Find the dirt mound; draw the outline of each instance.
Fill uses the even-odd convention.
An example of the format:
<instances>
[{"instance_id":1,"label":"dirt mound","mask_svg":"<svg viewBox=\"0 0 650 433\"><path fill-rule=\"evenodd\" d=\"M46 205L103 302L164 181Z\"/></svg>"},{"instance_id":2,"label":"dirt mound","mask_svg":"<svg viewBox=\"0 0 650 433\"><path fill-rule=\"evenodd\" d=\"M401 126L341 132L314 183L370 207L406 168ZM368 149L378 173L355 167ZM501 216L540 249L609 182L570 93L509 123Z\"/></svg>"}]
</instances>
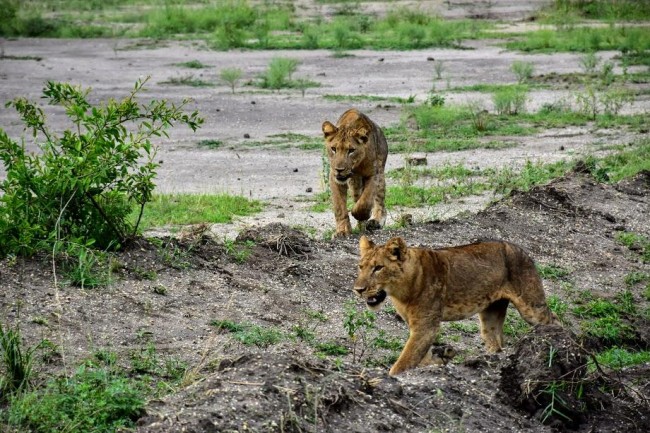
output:
<instances>
[{"instance_id":1,"label":"dirt mound","mask_svg":"<svg viewBox=\"0 0 650 433\"><path fill-rule=\"evenodd\" d=\"M474 320L459 322L457 329L443 323L438 350L443 359L451 343L457 356L444 366L415 369L391 379L386 372L408 336L407 326L386 310L377 314L363 353L352 351L354 345L344 324L355 299L351 289L357 271L358 237L324 242L281 224L250 228L229 244L204 232L203 226L175 238L157 238L135 244L117 255L111 287L86 290L64 285L52 288L52 266L41 258L0 261L0 305L10 323L19 323L28 344L36 344L45 337L61 345L68 366L84 360L98 347L112 348L125 360L150 343L162 359L185 361L195 382L162 399L150 402L137 430L144 432L282 431L325 432L416 432L433 431L548 432L573 428L579 432L648 432L650 366L643 365L611 372L598 368L586 350L594 350L584 323L571 313L594 297L616 303L624 290L637 313L621 313L621 324L631 333L618 339L631 347L648 347L646 282L626 278L650 273L641 250L622 244L617 236L622 230L650 238L650 189L647 172L616 185L599 183L590 173L575 172L525 193L517 192L473 216L372 232L373 241L381 243L394 236L402 236L409 244L439 247L468 243L480 239L503 239L522 245L541 267L564 272L543 279L547 294L566 304L567 329L541 328L508 335L503 354L486 355ZM275 342L249 344L215 323L231 324L246 330L269 330L279 337ZM350 349L349 353L323 354L322 346ZM63 368L60 362L45 366L56 375ZM381 337L386 346L374 344ZM577 340L565 329L578 333Z\"/></svg>"},{"instance_id":2,"label":"dirt mound","mask_svg":"<svg viewBox=\"0 0 650 433\"><path fill-rule=\"evenodd\" d=\"M499 393L499 397L508 404L529 413L544 422L563 424L571 428L577 427L583 420L585 405L576 397L578 387L582 386L587 369L587 364L584 352L570 332L560 327L548 326L536 328L517 343L514 354L510 355L507 365L502 369Z\"/></svg>"},{"instance_id":3,"label":"dirt mound","mask_svg":"<svg viewBox=\"0 0 650 433\"><path fill-rule=\"evenodd\" d=\"M498 396L501 401L558 430L602 431L615 432L647 431L650 427L650 418L647 412L647 402L641 394L635 394L620 381L596 369L596 364L588 352L578 343L575 335L564 328L539 326L517 343L515 350L501 371ZM610 415L616 413L616 418Z\"/></svg>"},{"instance_id":4,"label":"dirt mound","mask_svg":"<svg viewBox=\"0 0 650 433\"><path fill-rule=\"evenodd\" d=\"M140 420L140 432L154 433L171 432L277 431L286 432L376 432L380 431L401 432L426 431L434 428L449 431L467 430L510 431L544 431L522 417L518 417L503 406L495 405L492 398L481 391L477 380L466 378L474 375L472 368L460 367L431 368L405 374L398 379L387 376L385 369L360 369L350 366L338 366L297 353L272 355L243 356L231 361L222 362L217 371L203 380L164 400L148 406L148 415Z\"/></svg>"}]
</instances>

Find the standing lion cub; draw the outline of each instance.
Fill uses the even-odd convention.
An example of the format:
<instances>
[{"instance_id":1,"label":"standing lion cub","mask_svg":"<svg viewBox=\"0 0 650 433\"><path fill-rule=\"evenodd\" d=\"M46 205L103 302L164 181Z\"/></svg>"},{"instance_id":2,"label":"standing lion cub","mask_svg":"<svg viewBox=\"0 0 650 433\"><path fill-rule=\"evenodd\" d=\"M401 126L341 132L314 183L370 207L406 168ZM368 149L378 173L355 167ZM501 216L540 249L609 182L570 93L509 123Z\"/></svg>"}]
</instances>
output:
<instances>
[{"instance_id":1,"label":"standing lion cub","mask_svg":"<svg viewBox=\"0 0 650 433\"><path fill-rule=\"evenodd\" d=\"M353 289L365 300L370 309L377 310L388 295L399 314L409 326L410 335L400 356L390 370L390 375L395 375L414 367L433 363L430 349L435 340L441 321L452 321L464 319L478 313L481 327L481 336L489 352L499 352L503 345L503 324L510 301L529 324L559 324L557 317L551 311L546 302L541 280L531 258L518 246L504 241L484 242L435 250L429 249L408 247L403 239L398 237L390 239L386 244L377 246L363 235L360 240L360 251L359 274Z\"/></svg>"},{"instance_id":2,"label":"standing lion cub","mask_svg":"<svg viewBox=\"0 0 650 433\"><path fill-rule=\"evenodd\" d=\"M333 208L336 222L336 230L333 237L344 237L349 235L352 229L347 207L347 192L349 187L355 203L351 212L356 220L365 225L366 229L373 230L380 228L384 224L386 217L384 201L385 197L385 181L384 172L388 151L386 139L380 128L364 114L355 109L349 109L339 118L336 126L328 121L323 122L322 129L325 139L325 147L330 163L329 183L331 188Z\"/></svg>"}]
</instances>

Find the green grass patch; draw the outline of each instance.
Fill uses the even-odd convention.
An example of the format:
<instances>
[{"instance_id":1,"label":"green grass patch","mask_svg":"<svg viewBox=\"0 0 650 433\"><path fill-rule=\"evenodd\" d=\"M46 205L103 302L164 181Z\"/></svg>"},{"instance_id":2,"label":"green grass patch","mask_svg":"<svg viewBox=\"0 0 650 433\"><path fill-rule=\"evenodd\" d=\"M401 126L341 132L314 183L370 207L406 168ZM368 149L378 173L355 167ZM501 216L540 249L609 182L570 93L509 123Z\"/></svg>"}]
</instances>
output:
<instances>
[{"instance_id":1,"label":"green grass patch","mask_svg":"<svg viewBox=\"0 0 650 433\"><path fill-rule=\"evenodd\" d=\"M89 432L104 432L135 428L135 422L144 412L145 399L142 391L127 377L107 369L84 365L77 370L71 377L62 377L49 381L43 388L15 396L11 399L7 413L8 425L16 428L20 431L49 432L62 431Z\"/></svg>"},{"instance_id":2,"label":"green grass patch","mask_svg":"<svg viewBox=\"0 0 650 433\"><path fill-rule=\"evenodd\" d=\"M514 86L511 84L485 83L472 84L474 85L459 86L453 87L446 91L454 93L459 92L472 92L489 93L493 93L501 91L512 88ZM537 84L527 84L528 89L541 89L548 88L551 86L541 83Z\"/></svg>"},{"instance_id":3,"label":"green grass patch","mask_svg":"<svg viewBox=\"0 0 650 433\"><path fill-rule=\"evenodd\" d=\"M499 193L506 194L513 190L527 191L536 185L543 184L553 179L560 177L573 168L573 164L565 161L547 164L539 163L534 163L528 160L522 169L518 170L508 167L497 170L488 170L489 182L495 192Z\"/></svg>"},{"instance_id":4,"label":"green grass patch","mask_svg":"<svg viewBox=\"0 0 650 433\"><path fill-rule=\"evenodd\" d=\"M628 0L596 0L584 1L562 0L555 0L551 6L545 11L548 15L546 21L562 23L567 20L567 15L569 19L576 18L582 18L595 19L609 21L632 21L637 20L642 21L650 19L650 3L646 1Z\"/></svg>"},{"instance_id":5,"label":"green grass patch","mask_svg":"<svg viewBox=\"0 0 650 433\"><path fill-rule=\"evenodd\" d=\"M564 323L566 319L566 314L569 309L569 305L559 297L556 295L552 295L547 298L547 302L550 308L556 315L560 321Z\"/></svg>"},{"instance_id":6,"label":"green grass patch","mask_svg":"<svg viewBox=\"0 0 650 433\"><path fill-rule=\"evenodd\" d=\"M479 333L480 329L478 324L474 322L459 321L455 322L452 322L447 325L446 328L452 330L460 332L464 334L473 335Z\"/></svg>"},{"instance_id":7,"label":"green grass patch","mask_svg":"<svg viewBox=\"0 0 650 433\"><path fill-rule=\"evenodd\" d=\"M479 194L487 190L487 184L476 182L465 182L458 184L451 184L429 187L424 187L412 185L405 185L391 186L387 187L386 204L388 208L396 206L411 207L431 206L445 201L452 198L457 198L465 196Z\"/></svg>"},{"instance_id":8,"label":"green grass patch","mask_svg":"<svg viewBox=\"0 0 650 433\"><path fill-rule=\"evenodd\" d=\"M648 273L642 272L638 272L634 271L636 272L632 272L625 276L624 281L627 286L633 286L639 283L642 283L648 281L650 282L650 274Z\"/></svg>"},{"instance_id":9,"label":"green grass patch","mask_svg":"<svg viewBox=\"0 0 650 433\"><path fill-rule=\"evenodd\" d=\"M504 325L503 331L504 335L511 336L509 337L519 338L531 330L531 326L522 319L518 312L511 308L508 308Z\"/></svg>"},{"instance_id":10,"label":"green grass patch","mask_svg":"<svg viewBox=\"0 0 650 433\"><path fill-rule=\"evenodd\" d=\"M605 366L614 369L619 370L626 367L644 364L650 362L650 351L645 350L637 352L614 346L603 352L596 354L596 359L601 366Z\"/></svg>"},{"instance_id":11,"label":"green grass patch","mask_svg":"<svg viewBox=\"0 0 650 433\"><path fill-rule=\"evenodd\" d=\"M336 342L331 341L329 342L325 342L317 343L315 346L317 353L327 356L344 356L349 354L350 350L346 347Z\"/></svg>"},{"instance_id":12,"label":"green grass patch","mask_svg":"<svg viewBox=\"0 0 650 433\"><path fill-rule=\"evenodd\" d=\"M571 311L578 317L583 319L580 325L585 334L598 339L610 346L622 345L625 341L634 338L634 330L630 325L623 321L621 315L631 316L636 314L636 307L632 296L630 292L624 292L619 294L614 302L601 298L594 298L589 293L585 293L588 300L585 304L574 307Z\"/></svg>"},{"instance_id":13,"label":"green grass patch","mask_svg":"<svg viewBox=\"0 0 650 433\"><path fill-rule=\"evenodd\" d=\"M640 252L641 258L644 263L650 263L650 239L642 235L631 232L621 231L616 233L616 240L631 250Z\"/></svg>"},{"instance_id":14,"label":"green grass patch","mask_svg":"<svg viewBox=\"0 0 650 433\"><path fill-rule=\"evenodd\" d=\"M192 60L188 61L174 64L174 66L182 67L186 68L195 69L201 69L210 67L211 66L202 63L201 61L197 60Z\"/></svg>"},{"instance_id":15,"label":"green grass patch","mask_svg":"<svg viewBox=\"0 0 650 433\"><path fill-rule=\"evenodd\" d=\"M507 49L528 52L582 52L586 53L596 51L610 50L621 51L623 55L623 61L627 64L650 64L650 35L645 27L621 26L612 25L607 27L571 26L553 30L547 29L526 33L520 37L505 43Z\"/></svg>"},{"instance_id":16,"label":"green grass patch","mask_svg":"<svg viewBox=\"0 0 650 433\"><path fill-rule=\"evenodd\" d=\"M396 351L400 351L403 349L405 341L401 338L388 336L385 330L378 330L377 335L371 339L371 346L375 348Z\"/></svg>"},{"instance_id":17,"label":"green grass patch","mask_svg":"<svg viewBox=\"0 0 650 433\"><path fill-rule=\"evenodd\" d=\"M257 325L246 323L237 323L227 320L215 320L209 324L232 333L233 338L245 345L252 345L263 348L280 342L284 337L283 333L279 330L272 327L264 327Z\"/></svg>"},{"instance_id":18,"label":"green grass patch","mask_svg":"<svg viewBox=\"0 0 650 433\"><path fill-rule=\"evenodd\" d=\"M650 170L650 138L645 138L633 144L631 148L621 148L621 151L613 153L607 156L600 158L589 157L585 162L592 175L602 182L615 183L623 179L632 177L644 170Z\"/></svg>"},{"instance_id":19,"label":"green grass patch","mask_svg":"<svg viewBox=\"0 0 650 433\"><path fill-rule=\"evenodd\" d=\"M251 215L262 210L262 202L247 199L243 197L224 194L209 195L205 194L160 194L154 196L151 202L145 207L140 226L142 230L169 225L177 225L207 223L228 223L232 221L233 216L244 216ZM136 220L139 209L133 212L131 219Z\"/></svg>"},{"instance_id":20,"label":"green grass patch","mask_svg":"<svg viewBox=\"0 0 650 433\"><path fill-rule=\"evenodd\" d=\"M564 278L570 274L570 271L566 269L559 266L553 265L542 265L538 264L536 267L538 272L543 279L547 279L556 281Z\"/></svg>"},{"instance_id":21,"label":"green grass patch","mask_svg":"<svg viewBox=\"0 0 650 433\"><path fill-rule=\"evenodd\" d=\"M333 20L299 18L292 2L266 2L262 5L255 5L243 0L207 3L198 1L169 1L151 8L152 0L115 0L99 5L95 0L86 3L75 0L68 2L46 0L19 2L5 0L3 18L0 24L0 36L61 37L112 37L119 36L164 39L204 39L213 47L219 49L245 48L252 49L331 49L338 52L358 48L389 49L415 49L431 47L456 47L464 40L482 36L484 30L493 27L493 23L477 20L445 20L414 9L393 9L384 16L378 17L355 13L346 2ZM50 10L58 10L56 15L51 14Z\"/></svg>"},{"instance_id":22,"label":"green grass patch","mask_svg":"<svg viewBox=\"0 0 650 433\"><path fill-rule=\"evenodd\" d=\"M355 103L360 102L384 102L400 104L410 104L415 102L415 96L413 95L407 98L399 97L386 96L368 95L344 95L326 94L321 97L326 100L340 102L351 102Z\"/></svg>"},{"instance_id":23,"label":"green grass patch","mask_svg":"<svg viewBox=\"0 0 650 433\"><path fill-rule=\"evenodd\" d=\"M222 146L223 142L219 140L213 139L203 139L205 140L201 140L196 144L200 147L202 147L210 149L216 149Z\"/></svg>"},{"instance_id":24,"label":"green grass patch","mask_svg":"<svg viewBox=\"0 0 650 433\"><path fill-rule=\"evenodd\" d=\"M215 84L196 77L192 74L185 75L176 77L170 77L168 80L160 82L160 84L174 85L179 86L202 87L211 87L215 86Z\"/></svg>"}]
</instances>

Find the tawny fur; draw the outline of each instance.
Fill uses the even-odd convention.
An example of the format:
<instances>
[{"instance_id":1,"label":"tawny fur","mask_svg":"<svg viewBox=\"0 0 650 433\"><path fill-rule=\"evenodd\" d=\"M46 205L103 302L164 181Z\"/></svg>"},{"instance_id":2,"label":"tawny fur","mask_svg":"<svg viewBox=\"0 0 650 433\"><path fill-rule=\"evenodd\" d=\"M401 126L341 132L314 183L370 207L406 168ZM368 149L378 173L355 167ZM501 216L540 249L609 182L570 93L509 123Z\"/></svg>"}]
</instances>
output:
<instances>
[{"instance_id":1,"label":"tawny fur","mask_svg":"<svg viewBox=\"0 0 650 433\"><path fill-rule=\"evenodd\" d=\"M385 203L385 180L384 173L388 150L386 139L380 128L364 114L355 109L348 109L338 120L336 126L328 121L323 122L322 129L325 139L325 147L330 163L329 183L332 193L332 201L336 224L336 230L333 237L341 237L348 236L352 230L347 207L347 193L349 188L355 202L351 212L353 217L368 229L373 230L382 227L386 220Z\"/></svg>"},{"instance_id":2,"label":"tawny fur","mask_svg":"<svg viewBox=\"0 0 650 433\"><path fill-rule=\"evenodd\" d=\"M559 324L558 319L547 305L541 280L531 258L518 246L504 241L484 242L437 250L408 247L402 238L392 238L384 245L377 246L364 235L360 240L360 251L359 274L353 289L367 302L369 309L379 309L387 294L397 311L409 326L410 336L399 358L389 371L391 376L420 365L431 364L430 349L435 340L441 321L455 321L479 314L482 338L489 353L502 350L504 340L503 326L507 308L510 301L529 324Z\"/></svg>"}]
</instances>

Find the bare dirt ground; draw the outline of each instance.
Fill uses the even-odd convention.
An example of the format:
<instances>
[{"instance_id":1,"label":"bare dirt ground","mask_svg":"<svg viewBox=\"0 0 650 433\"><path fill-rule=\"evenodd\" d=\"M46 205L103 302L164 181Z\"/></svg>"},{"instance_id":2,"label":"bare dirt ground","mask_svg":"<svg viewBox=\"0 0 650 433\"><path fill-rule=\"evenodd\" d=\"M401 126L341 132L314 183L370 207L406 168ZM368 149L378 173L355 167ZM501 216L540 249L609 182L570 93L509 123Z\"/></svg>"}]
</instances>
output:
<instances>
[{"instance_id":1,"label":"bare dirt ground","mask_svg":"<svg viewBox=\"0 0 650 433\"><path fill-rule=\"evenodd\" d=\"M451 343L458 354L448 365L414 370L394 379L387 376L391 353L362 341L352 344L343 326L356 270L358 238L331 242L295 229L308 227L320 234L333 225L332 213L310 213L308 198L321 190L321 151L267 144L279 134L294 133L319 138L321 124L355 105L384 127L401 121L401 106L382 102L349 102L326 99L322 95L369 95L425 98L433 83L432 58L444 60L447 72L436 87L515 82L510 66L517 59L535 63L535 74L579 72L578 54L526 55L505 51L490 41L467 43L471 50L434 49L405 52L355 51L351 57L335 58L327 51L263 52L214 52L195 42L166 42L143 49L142 41L17 39L4 41L5 55L35 57L39 60L0 60L0 102L19 96L38 99L45 80L66 81L92 87L93 101L124 97L137 79L151 75L146 96L177 101L188 96L207 121L196 134L178 129L160 147L159 156L164 161L158 180L159 192L238 193L267 202L263 214L210 228L212 233L142 242L117 256L113 282L108 288L85 290L63 284L47 259L0 261L0 310L5 321L19 324L28 342L35 343L46 337L59 347L43 372L68 371L96 350L108 349L124 358L152 343L160 356L188 363L188 384L160 400L151 401L138 423L140 432L321 432L521 431L642 432L650 430L650 366L644 365L615 372L586 370L586 360L603 342L587 338L575 322L563 329L537 327L521 339L511 337L503 354L485 356L477 332L444 329L441 345ZM650 172L612 186L597 183L587 172L577 172L526 193L515 193L488 206L489 197L419 210L414 226L373 235L378 243L398 234L412 244L441 247L491 238L507 239L524 247L538 263L571 270L563 280L545 280L546 291L573 305L584 290L612 300L624 287L624 277L633 272L650 272L637 252L619 245L614 233L626 229L650 238ZM612 144L632 142L636 137L624 131L599 131L589 127L546 131L536 136L510 138L518 144L507 149L428 154L428 166L458 161L479 168L522 165L526 160L550 161L603 152ZM245 71L246 80L254 80L275 56L294 57L302 62L296 75L322 83L302 96L293 90L270 94L249 86L238 87L234 96L217 78L220 68L237 66ZM225 320L276 329L283 337L270 346L244 345L230 333L210 323ZM372 331L405 340L407 327L388 312L381 312ZM631 316L624 321L634 330L626 345L647 349L650 344L649 323ZM240 264L221 242L223 236L254 241L249 259ZM532 110L568 95L565 89L534 91L528 106ZM467 16L477 12L466 3L418 2L445 9L447 16ZM188 74L216 84L212 87L171 86L162 82ZM0 124L13 138L23 130L12 110L1 109ZM525 18L520 2L491 2L503 17ZM315 347L322 342L357 348L347 355L322 356ZM564 403L542 423L551 403L548 384L565 382L558 394ZM467 93L448 94L448 103L482 100L490 108L489 95ZM212 67L193 72L174 64L195 59ZM647 94L627 108L630 112L646 112L650 103ZM640 310L648 307L641 285L630 287ZM198 147L200 140L218 140L224 143L218 150ZM402 167L404 155L389 155L389 168ZM61 112L49 114L56 127L67 128ZM553 369L547 363L549 349L558 351ZM310 331L314 338L298 337L297 328ZM403 211L394 210L389 223ZM366 6L382 9L379 1ZM467 209L471 214L452 218ZM565 291L567 281L575 290ZM616 53L600 53L610 59Z\"/></svg>"}]
</instances>

